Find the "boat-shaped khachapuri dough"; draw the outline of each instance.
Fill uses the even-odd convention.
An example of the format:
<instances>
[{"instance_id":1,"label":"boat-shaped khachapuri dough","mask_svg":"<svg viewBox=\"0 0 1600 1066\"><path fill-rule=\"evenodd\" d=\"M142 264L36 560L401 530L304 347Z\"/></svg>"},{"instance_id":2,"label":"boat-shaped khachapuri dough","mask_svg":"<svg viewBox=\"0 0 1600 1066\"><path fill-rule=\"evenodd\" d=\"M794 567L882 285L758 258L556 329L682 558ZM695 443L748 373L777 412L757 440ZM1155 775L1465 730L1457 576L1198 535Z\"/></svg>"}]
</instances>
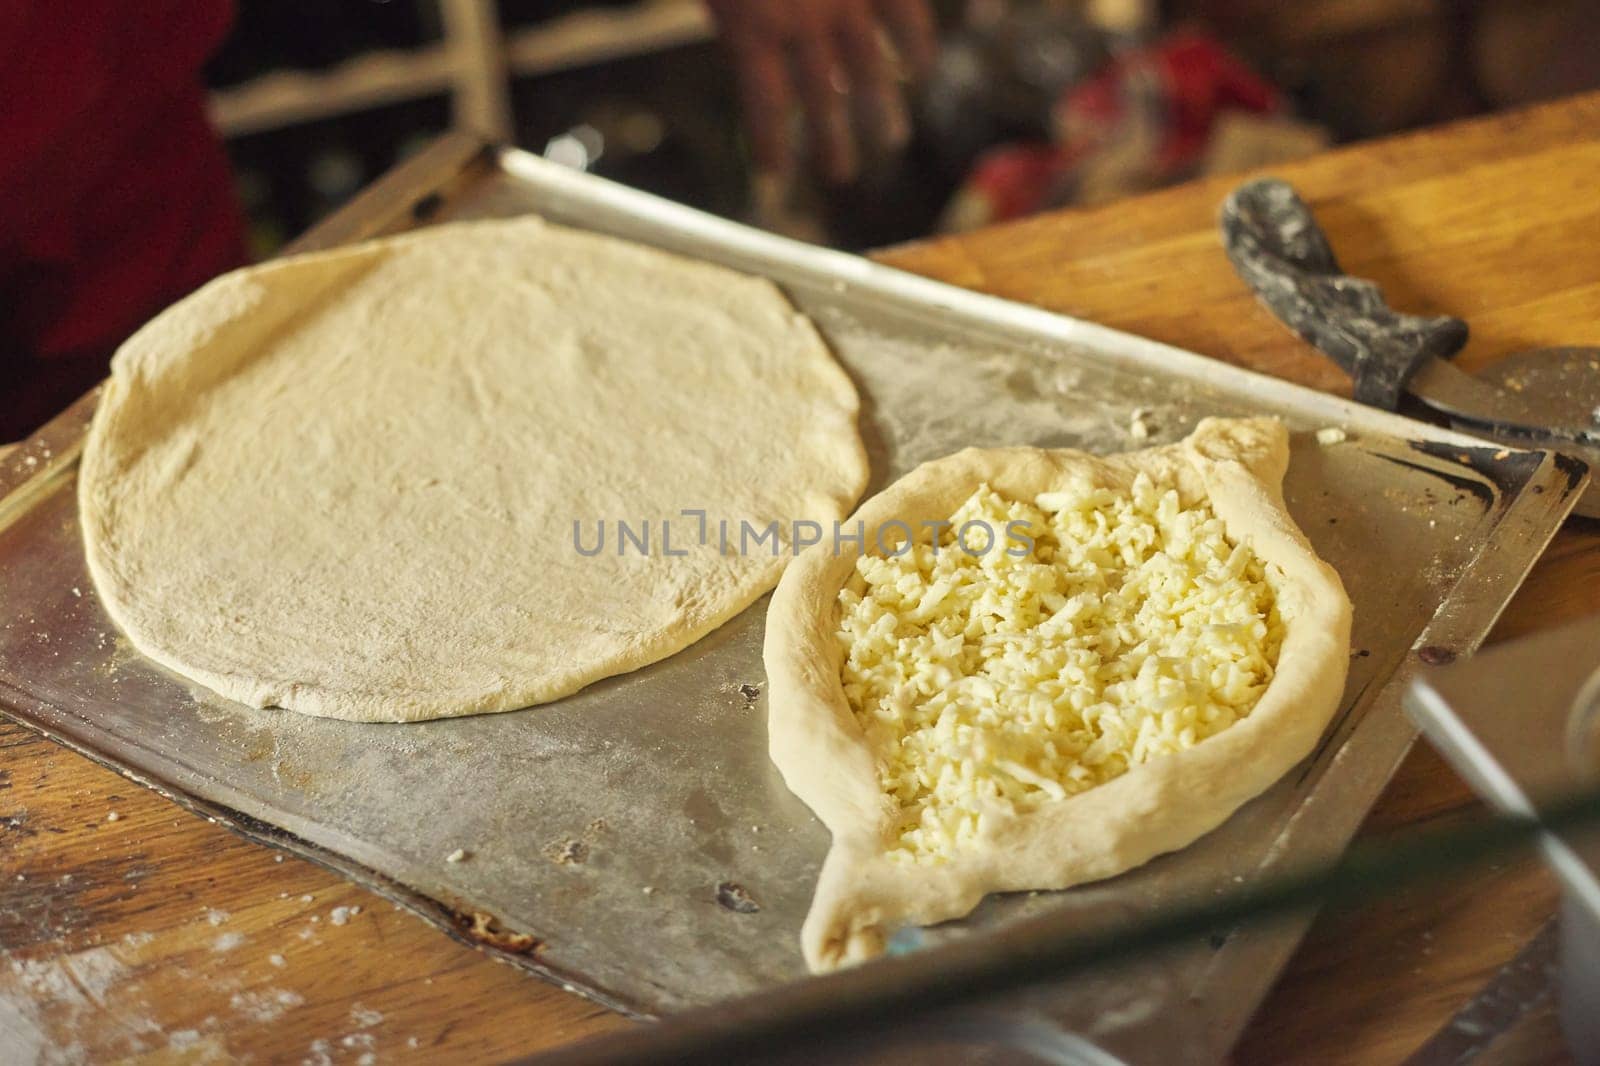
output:
<instances>
[{"instance_id":1,"label":"boat-shaped khachapuri dough","mask_svg":"<svg viewBox=\"0 0 1600 1066\"><path fill-rule=\"evenodd\" d=\"M772 600L766 637L771 755L789 786L825 823L833 837L801 937L807 963L820 971L874 956L900 926L931 924L965 915L989 892L1058 889L1116 875L1196 841L1310 753L1340 702L1347 670L1351 606L1337 573L1318 558L1285 509L1281 486L1288 462L1287 430L1274 419L1206 419L1179 444L1108 457L1033 448L971 449L925 464L864 504L842 532L807 551L787 569Z\"/></svg>"}]
</instances>

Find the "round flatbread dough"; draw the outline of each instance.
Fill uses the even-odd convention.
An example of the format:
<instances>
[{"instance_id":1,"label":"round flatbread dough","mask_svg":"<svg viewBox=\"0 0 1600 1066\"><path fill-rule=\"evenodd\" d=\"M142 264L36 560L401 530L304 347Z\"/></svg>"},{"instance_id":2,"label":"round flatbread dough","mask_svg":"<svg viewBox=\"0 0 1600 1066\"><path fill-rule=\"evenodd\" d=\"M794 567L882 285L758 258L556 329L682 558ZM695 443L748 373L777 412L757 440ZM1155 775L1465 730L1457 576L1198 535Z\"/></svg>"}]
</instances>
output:
<instances>
[{"instance_id":1,"label":"round flatbread dough","mask_svg":"<svg viewBox=\"0 0 1600 1066\"><path fill-rule=\"evenodd\" d=\"M898 926L931 924L965 915L989 892L1059 889L1120 874L1207 834L1311 752L1341 700L1348 663L1351 606L1336 572L1317 557L1285 507L1280 487L1289 462L1287 432L1275 420L1206 419L1180 444L1104 458L1065 449L971 449L923 465L862 505L846 526L864 525L870 545L876 532L904 522L922 541L982 484L1015 501L1085 487L1127 494L1139 473L1175 487L1184 503L1207 501L1232 543L1247 545L1266 568L1284 631L1274 676L1246 717L1193 746L1134 766L1109 781L1022 812L992 811L974 840L942 863L910 863L893 854L901 828L899 813L880 785L878 760L846 697L841 678L838 597L861 551L809 549L786 571L769 608L764 655L768 676L770 754L787 783L831 831L832 841L801 936L806 961L823 971L877 954Z\"/></svg>"},{"instance_id":2,"label":"round flatbread dough","mask_svg":"<svg viewBox=\"0 0 1600 1066\"><path fill-rule=\"evenodd\" d=\"M220 278L159 316L118 351L86 447L78 488L88 564L106 610L143 654L236 701L355 721L410 721L512 709L549 701L677 652L743 609L778 580L788 549L722 550L717 523L832 523L850 508L868 479L855 390L811 324L767 281L622 241L527 220L457 225L257 266Z\"/></svg>"}]
</instances>

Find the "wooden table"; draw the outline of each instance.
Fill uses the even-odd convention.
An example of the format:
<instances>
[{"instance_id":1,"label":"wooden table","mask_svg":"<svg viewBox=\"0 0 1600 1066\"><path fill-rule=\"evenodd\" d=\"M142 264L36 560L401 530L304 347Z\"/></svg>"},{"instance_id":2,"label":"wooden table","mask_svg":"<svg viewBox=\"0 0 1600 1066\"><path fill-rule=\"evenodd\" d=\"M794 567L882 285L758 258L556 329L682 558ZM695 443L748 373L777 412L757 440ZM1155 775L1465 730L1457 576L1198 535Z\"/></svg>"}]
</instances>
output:
<instances>
[{"instance_id":1,"label":"wooden table","mask_svg":"<svg viewBox=\"0 0 1600 1066\"><path fill-rule=\"evenodd\" d=\"M625 1022L579 999L491 961L397 908L319 868L242 840L108 771L10 724L0 725L0 1037L0 1062L29 1061L28 1044L63 1048L87 1061L197 1062L247 1054L259 1061L365 1062L431 1058L493 1060L556 1046ZM1473 340L1462 361L1473 366L1520 347L1600 341L1600 94L1529 111L1351 148L1278 170L1312 200L1348 270L1381 281L1394 304L1410 311L1460 314L1472 322ZM907 269L1107 324L1330 390L1345 390L1343 377L1295 340L1250 298L1222 258L1214 215L1234 178L1187 186L1090 211L1062 212L978 234L894 249L883 260ZM1393 1063L1405 1058L1552 914L1556 889L1535 860L1507 862L1463 882L1318 923L1243 1042L1239 1062ZM1497 640L1537 630L1600 608L1600 536L1591 524L1565 529L1499 625ZM1416 748L1368 822L1367 833L1450 822L1478 809L1469 792L1426 746ZM1548 1030L1523 1057L1561 1060Z\"/></svg>"}]
</instances>

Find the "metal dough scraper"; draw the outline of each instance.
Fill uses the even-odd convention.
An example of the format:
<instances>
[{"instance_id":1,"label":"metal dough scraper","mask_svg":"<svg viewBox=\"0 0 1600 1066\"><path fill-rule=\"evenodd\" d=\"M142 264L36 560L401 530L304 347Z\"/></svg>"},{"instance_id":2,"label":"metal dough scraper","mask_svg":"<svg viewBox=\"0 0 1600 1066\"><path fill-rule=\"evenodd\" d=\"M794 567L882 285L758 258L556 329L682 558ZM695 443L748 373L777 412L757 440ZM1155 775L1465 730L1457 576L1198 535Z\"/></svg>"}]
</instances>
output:
<instances>
[{"instance_id":1,"label":"metal dough scraper","mask_svg":"<svg viewBox=\"0 0 1600 1066\"><path fill-rule=\"evenodd\" d=\"M1447 419L1456 429L1515 446L1548 448L1600 469L1600 347L1552 347L1516 352L1475 376L1447 362L1468 342L1468 324L1459 318L1411 316L1389 308L1376 283L1344 274L1308 205L1287 182L1270 178L1250 182L1235 190L1222 205L1221 227L1226 253L1239 274L1275 316L1352 376L1356 401L1396 411L1405 392ZM1600 484L1591 484L1575 508L1579 514L1600 518Z\"/></svg>"}]
</instances>

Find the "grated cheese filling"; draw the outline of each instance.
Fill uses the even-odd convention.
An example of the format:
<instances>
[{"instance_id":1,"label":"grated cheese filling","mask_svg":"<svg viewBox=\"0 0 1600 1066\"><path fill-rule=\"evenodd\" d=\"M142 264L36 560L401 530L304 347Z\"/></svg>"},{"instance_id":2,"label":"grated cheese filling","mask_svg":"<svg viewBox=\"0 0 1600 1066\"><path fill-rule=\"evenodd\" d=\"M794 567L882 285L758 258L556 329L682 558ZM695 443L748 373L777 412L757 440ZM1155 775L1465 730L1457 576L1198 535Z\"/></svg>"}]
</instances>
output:
<instances>
[{"instance_id":1,"label":"grated cheese filling","mask_svg":"<svg viewBox=\"0 0 1600 1066\"><path fill-rule=\"evenodd\" d=\"M1193 746L1249 715L1272 678L1284 632L1267 572L1248 547L1231 543L1209 505L1183 506L1177 491L1139 474L1128 495L1097 489L1042 494L1031 503L1007 500L984 484L960 507L933 543L915 544L897 557L862 556L839 598L843 690L879 761L880 783L903 817L893 856L906 861L945 861L978 837L996 814L1025 812L1114 779L1131 768ZM981 531L957 540L968 522L981 522L996 533L988 551Z\"/></svg>"}]
</instances>

